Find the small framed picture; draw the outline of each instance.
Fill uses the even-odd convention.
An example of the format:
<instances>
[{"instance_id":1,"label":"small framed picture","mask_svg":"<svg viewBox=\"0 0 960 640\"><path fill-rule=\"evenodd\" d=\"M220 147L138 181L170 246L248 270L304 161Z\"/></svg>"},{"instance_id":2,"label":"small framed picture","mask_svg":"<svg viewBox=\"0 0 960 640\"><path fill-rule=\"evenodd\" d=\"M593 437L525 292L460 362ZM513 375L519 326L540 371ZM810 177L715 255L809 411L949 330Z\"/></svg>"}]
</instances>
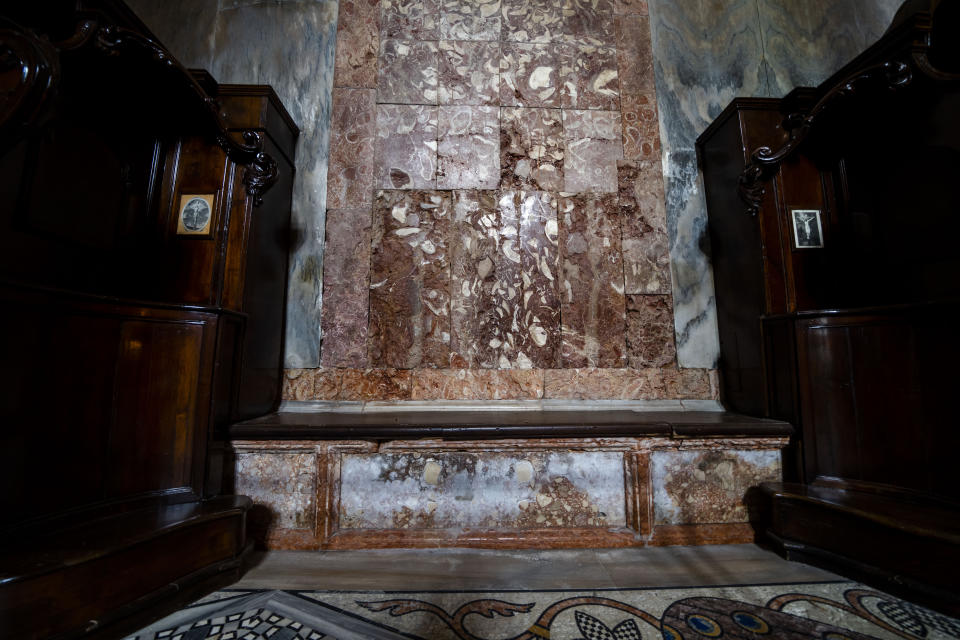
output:
<instances>
[{"instance_id":1,"label":"small framed picture","mask_svg":"<svg viewBox=\"0 0 960 640\"><path fill-rule=\"evenodd\" d=\"M181 194L177 230L178 235L208 236L211 234L213 217L215 194Z\"/></svg>"},{"instance_id":2,"label":"small framed picture","mask_svg":"<svg viewBox=\"0 0 960 640\"><path fill-rule=\"evenodd\" d=\"M804 209L791 209L791 215L794 234L795 247L798 249L817 248L823 248L824 244L820 210Z\"/></svg>"}]
</instances>

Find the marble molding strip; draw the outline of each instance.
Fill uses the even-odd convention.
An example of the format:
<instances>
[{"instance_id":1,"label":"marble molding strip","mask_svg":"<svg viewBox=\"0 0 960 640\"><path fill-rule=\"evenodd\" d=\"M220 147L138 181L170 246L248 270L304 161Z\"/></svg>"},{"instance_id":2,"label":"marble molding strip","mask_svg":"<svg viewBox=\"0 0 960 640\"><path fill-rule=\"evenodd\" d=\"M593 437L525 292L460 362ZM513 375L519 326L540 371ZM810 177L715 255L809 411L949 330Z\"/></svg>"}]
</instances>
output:
<instances>
[{"instance_id":1,"label":"marble molding strip","mask_svg":"<svg viewBox=\"0 0 960 640\"><path fill-rule=\"evenodd\" d=\"M443 546L507 548L571 548L587 546L638 546L668 544L706 544L746 542L752 535L742 497L756 483L780 479L779 455L788 438L732 438L675 440L663 437L634 438L552 439L473 441L418 440L378 443L357 441L234 441L230 447L239 487L254 498L257 512L265 516L253 526L256 535L272 549L329 549Z\"/></svg>"},{"instance_id":2,"label":"marble molding strip","mask_svg":"<svg viewBox=\"0 0 960 640\"><path fill-rule=\"evenodd\" d=\"M286 369L283 387L283 400L307 401L456 400L575 400L582 401L605 400L718 400L719 382L716 370L659 368L639 369L607 369L597 368L561 369L416 369L373 368L369 369ZM405 358L412 350L393 352L391 357ZM371 318L376 303L371 294Z\"/></svg>"}]
</instances>

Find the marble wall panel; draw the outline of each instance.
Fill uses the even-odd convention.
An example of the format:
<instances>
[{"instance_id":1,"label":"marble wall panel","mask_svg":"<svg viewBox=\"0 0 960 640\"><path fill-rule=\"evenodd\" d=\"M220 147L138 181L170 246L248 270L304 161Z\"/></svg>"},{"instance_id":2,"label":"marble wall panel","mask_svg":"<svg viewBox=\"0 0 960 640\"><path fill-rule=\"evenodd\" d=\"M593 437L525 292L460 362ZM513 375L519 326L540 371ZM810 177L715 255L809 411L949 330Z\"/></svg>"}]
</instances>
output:
<instances>
[{"instance_id":1,"label":"marble wall panel","mask_svg":"<svg viewBox=\"0 0 960 640\"><path fill-rule=\"evenodd\" d=\"M378 56L380 48L380 0L341 0L337 28L337 39L335 61L335 87L376 88L378 76Z\"/></svg>"},{"instance_id":2,"label":"marble wall panel","mask_svg":"<svg viewBox=\"0 0 960 640\"><path fill-rule=\"evenodd\" d=\"M271 529L298 529L313 530L316 524L316 455L311 451L284 452L258 451L254 452L237 452L235 460L235 490L237 494L249 496L257 507L266 509L269 513L269 525Z\"/></svg>"},{"instance_id":3,"label":"marble wall panel","mask_svg":"<svg viewBox=\"0 0 960 640\"><path fill-rule=\"evenodd\" d=\"M631 95L655 90L654 59L651 43L651 34L649 17L639 14L616 15L615 22L615 33L619 72L620 91L622 95Z\"/></svg>"},{"instance_id":4,"label":"marble wall panel","mask_svg":"<svg viewBox=\"0 0 960 640\"><path fill-rule=\"evenodd\" d=\"M563 40L573 44L599 45L610 41L610 36L613 32L614 0L561 0L561 8L563 20Z\"/></svg>"},{"instance_id":5,"label":"marble wall panel","mask_svg":"<svg viewBox=\"0 0 960 640\"><path fill-rule=\"evenodd\" d=\"M565 368L544 371L544 399L595 400L662 400L668 398L660 369L655 369Z\"/></svg>"},{"instance_id":6,"label":"marble wall panel","mask_svg":"<svg viewBox=\"0 0 960 640\"><path fill-rule=\"evenodd\" d=\"M620 110L620 92L617 57L615 47L602 44L580 43L568 45L561 53L561 59L564 63L560 71L562 104L565 108Z\"/></svg>"},{"instance_id":7,"label":"marble wall panel","mask_svg":"<svg viewBox=\"0 0 960 640\"><path fill-rule=\"evenodd\" d=\"M522 297L518 319L519 327L517 343L518 352L511 365L520 368L551 368L560 366L561 344L561 316L560 293L561 269L556 198L551 193L530 191L505 191L500 194L499 207L501 212L511 211L510 217L519 220L518 235L518 250L522 272Z\"/></svg>"},{"instance_id":8,"label":"marble wall panel","mask_svg":"<svg viewBox=\"0 0 960 640\"><path fill-rule=\"evenodd\" d=\"M696 524L748 522L748 512L744 500L747 490L764 482L781 480L780 454L779 450L709 450L705 451L691 450L687 451L652 451L650 458L651 483L654 497L654 524Z\"/></svg>"},{"instance_id":9,"label":"marble wall panel","mask_svg":"<svg viewBox=\"0 0 960 640\"><path fill-rule=\"evenodd\" d=\"M496 189L500 181L500 129L499 108L487 106L440 106L439 111L438 137L437 184L438 189Z\"/></svg>"},{"instance_id":10,"label":"marble wall panel","mask_svg":"<svg viewBox=\"0 0 960 640\"><path fill-rule=\"evenodd\" d=\"M412 40L439 40L440 6L440 0L381 0L381 38L394 38Z\"/></svg>"},{"instance_id":11,"label":"marble wall panel","mask_svg":"<svg viewBox=\"0 0 960 640\"><path fill-rule=\"evenodd\" d=\"M333 104L330 127L330 155L328 173L326 205L330 208L351 208L371 204L374 176L373 170L376 136L376 90L340 88L333 91Z\"/></svg>"},{"instance_id":12,"label":"marble wall panel","mask_svg":"<svg viewBox=\"0 0 960 640\"><path fill-rule=\"evenodd\" d=\"M561 109L517 108L502 107L501 112L501 142L500 147L501 189L522 189L548 191L562 191L564 183L564 142Z\"/></svg>"},{"instance_id":13,"label":"marble wall panel","mask_svg":"<svg viewBox=\"0 0 960 640\"><path fill-rule=\"evenodd\" d=\"M622 96L621 103L624 156L626 160L645 160L659 164L661 159L661 150L658 115L656 105L656 92L649 91Z\"/></svg>"},{"instance_id":14,"label":"marble wall panel","mask_svg":"<svg viewBox=\"0 0 960 640\"><path fill-rule=\"evenodd\" d=\"M622 243L625 279L625 293L630 294L670 294L671 286L669 244L664 203L663 181L660 162L643 160L638 162L621 161L618 165L619 201L622 225Z\"/></svg>"},{"instance_id":15,"label":"marble wall panel","mask_svg":"<svg viewBox=\"0 0 960 640\"><path fill-rule=\"evenodd\" d=\"M407 400L411 399L412 372L408 370L385 368L375 369L343 369L341 377L341 384L336 399L344 401L376 401Z\"/></svg>"},{"instance_id":16,"label":"marble wall panel","mask_svg":"<svg viewBox=\"0 0 960 640\"><path fill-rule=\"evenodd\" d=\"M566 45L541 43L521 43L503 42L501 46L500 71L500 104L504 106L548 107L562 107L562 88L565 82L560 73L567 71L570 57Z\"/></svg>"},{"instance_id":17,"label":"marble wall panel","mask_svg":"<svg viewBox=\"0 0 960 640\"><path fill-rule=\"evenodd\" d=\"M623 453L618 451L532 451L517 453L506 451L464 452L448 451L347 454L341 458L340 529L529 529L587 527L622 527L626 525Z\"/></svg>"},{"instance_id":18,"label":"marble wall panel","mask_svg":"<svg viewBox=\"0 0 960 640\"><path fill-rule=\"evenodd\" d=\"M283 400L306 401L313 400L315 393L315 377L316 369L285 369L283 378L281 396Z\"/></svg>"},{"instance_id":19,"label":"marble wall panel","mask_svg":"<svg viewBox=\"0 0 960 640\"><path fill-rule=\"evenodd\" d=\"M541 43L556 42L562 38L564 30L562 7L557 0L502 0L502 19L501 40L509 42L532 42Z\"/></svg>"},{"instance_id":20,"label":"marble wall panel","mask_svg":"<svg viewBox=\"0 0 960 640\"><path fill-rule=\"evenodd\" d=\"M626 365L625 342L625 310L623 265L620 243L620 219L616 195L561 195L558 206L559 243L562 260L561 305L562 333L562 362L565 367L588 367L617 368Z\"/></svg>"},{"instance_id":21,"label":"marble wall panel","mask_svg":"<svg viewBox=\"0 0 960 640\"><path fill-rule=\"evenodd\" d=\"M436 42L384 39L381 43L379 62L379 74L377 98L379 103L409 104L421 104L436 105L438 97L438 47Z\"/></svg>"},{"instance_id":22,"label":"marble wall panel","mask_svg":"<svg viewBox=\"0 0 960 640\"><path fill-rule=\"evenodd\" d=\"M667 295L627 295L626 300L626 342L629 366L638 369L650 367L663 367L675 365L676 357L674 338L674 328L671 297Z\"/></svg>"},{"instance_id":23,"label":"marble wall panel","mask_svg":"<svg viewBox=\"0 0 960 640\"><path fill-rule=\"evenodd\" d=\"M473 42L442 40L439 44L439 104L444 105L499 105L499 81L500 48L498 43L490 42Z\"/></svg>"},{"instance_id":24,"label":"marble wall panel","mask_svg":"<svg viewBox=\"0 0 960 640\"><path fill-rule=\"evenodd\" d=\"M413 189L434 188L436 183L437 139L438 114L437 107L418 105L382 105L377 106L377 143L375 149L375 159L376 165L375 186L384 189Z\"/></svg>"},{"instance_id":25,"label":"marble wall panel","mask_svg":"<svg viewBox=\"0 0 960 640\"><path fill-rule=\"evenodd\" d=\"M369 360L372 366L403 368L448 366L450 334L450 266L448 260L448 244L452 214L449 192L425 191L391 191L378 191L374 205L372 243L370 297Z\"/></svg>"},{"instance_id":26,"label":"marble wall panel","mask_svg":"<svg viewBox=\"0 0 960 640\"><path fill-rule=\"evenodd\" d=\"M710 400L716 399L716 387L711 377L711 370L697 368L665 369L661 370L666 392L670 398Z\"/></svg>"},{"instance_id":27,"label":"marble wall panel","mask_svg":"<svg viewBox=\"0 0 960 640\"><path fill-rule=\"evenodd\" d=\"M442 0L440 19L440 38L450 40L472 40L495 41L500 39L501 22L500 18L501 6L500 0Z\"/></svg>"},{"instance_id":28,"label":"marble wall panel","mask_svg":"<svg viewBox=\"0 0 960 640\"><path fill-rule=\"evenodd\" d=\"M452 367L487 368L509 368L517 357L522 291L522 273L518 250L518 219L516 211L501 210L494 191L453 191L453 219L450 250L451 272L451 330L450 363Z\"/></svg>"},{"instance_id":29,"label":"marble wall panel","mask_svg":"<svg viewBox=\"0 0 960 640\"><path fill-rule=\"evenodd\" d=\"M543 397L543 370L499 369L422 369L412 373L411 399L416 400L535 400Z\"/></svg>"},{"instance_id":30,"label":"marble wall panel","mask_svg":"<svg viewBox=\"0 0 960 640\"><path fill-rule=\"evenodd\" d=\"M618 191L617 180L617 163L622 157L622 130L619 111L571 110L563 110L564 158L564 191L571 193L592 192L614 192Z\"/></svg>"},{"instance_id":31,"label":"marble wall panel","mask_svg":"<svg viewBox=\"0 0 960 640\"><path fill-rule=\"evenodd\" d=\"M352 209L330 209L327 213L324 271L324 278L323 339L321 351L321 364L325 367L365 367L367 363L367 341L368 319L371 212L369 207Z\"/></svg>"}]
</instances>

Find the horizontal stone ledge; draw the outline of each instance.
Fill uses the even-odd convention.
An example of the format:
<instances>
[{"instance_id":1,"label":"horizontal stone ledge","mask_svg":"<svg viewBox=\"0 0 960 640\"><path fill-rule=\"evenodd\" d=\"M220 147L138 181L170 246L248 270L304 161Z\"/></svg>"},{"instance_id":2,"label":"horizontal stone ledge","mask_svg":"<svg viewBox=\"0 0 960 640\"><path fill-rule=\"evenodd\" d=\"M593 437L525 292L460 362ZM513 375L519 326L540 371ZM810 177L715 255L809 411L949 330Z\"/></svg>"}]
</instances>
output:
<instances>
[{"instance_id":1,"label":"horizontal stone ledge","mask_svg":"<svg viewBox=\"0 0 960 640\"><path fill-rule=\"evenodd\" d=\"M574 405L529 407L513 402L500 407L497 403L487 403L483 406L457 405L376 407L350 406L335 403L325 406L314 403L303 403L311 406L285 405L279 412L233 425L229 432L232 439L363 440L397 440L431 438L465 440L480 439L665 436L679 439L686 438L788 437L794 432L791 424L781 421L752 417L724 411L671 410L652 408L626 408L623 402L610 407L595 403L580 407Z\"/></svg>"}]
</instances>

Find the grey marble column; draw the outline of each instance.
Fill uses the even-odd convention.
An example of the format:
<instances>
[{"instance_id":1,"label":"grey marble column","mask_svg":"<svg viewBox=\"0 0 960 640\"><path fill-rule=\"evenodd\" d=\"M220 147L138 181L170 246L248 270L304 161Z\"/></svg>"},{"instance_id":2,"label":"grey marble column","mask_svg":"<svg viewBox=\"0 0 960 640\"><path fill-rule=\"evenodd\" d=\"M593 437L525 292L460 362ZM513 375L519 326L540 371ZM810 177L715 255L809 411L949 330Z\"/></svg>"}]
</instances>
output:
<instances>
[{"instance_id":1,"label":"grey marble column","mask_svg":"<svg viewBox=\"0 0 960 640\"><path fill-rule=\"evenodd\" d=\"M817 85L881 36L899 6L899 0L729 0L723 3L705 0L649 0L663 156L676 325L678 362L681 367L714 367L718 354L716 315L705 202L695 151L695 139L734 97L742 96L780 97L795 86Z\"/></svg>"}]
</instances>

